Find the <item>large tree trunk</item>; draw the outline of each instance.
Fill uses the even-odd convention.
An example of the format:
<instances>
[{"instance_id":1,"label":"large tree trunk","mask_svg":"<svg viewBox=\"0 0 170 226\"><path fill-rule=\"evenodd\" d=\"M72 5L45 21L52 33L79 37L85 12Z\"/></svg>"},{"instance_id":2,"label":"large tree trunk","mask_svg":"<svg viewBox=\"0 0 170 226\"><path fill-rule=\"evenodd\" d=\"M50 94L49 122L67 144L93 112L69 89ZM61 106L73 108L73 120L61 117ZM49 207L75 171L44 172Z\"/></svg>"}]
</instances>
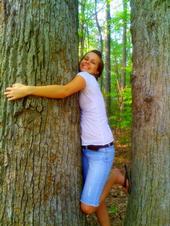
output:
<instances>
[{"instance_id":1,"label":"large tree trunk","mask_svg":"<svg viewBox=\"0 0 170 226\"><path fill-rule=\"evenodd\" d=\"M0 174L0 225L3 226L25 225L46 226L54 225L59 226L76 226L85 225L85 221L79 209L79 198L81 187L80 144L79 131L79 113L77 94L64 100L52 100L44 98L29 97L15 102L8 102L2 95L1 102L1 125ZM48 1L44 0L20 1L15 0L13 1L4 1L0 3L3 32L0 42L0 74L2 90L15 82L20 82L31 85L62 84L70 81L77 71L78 51L77 28L77 1L73 0L66 1L54 0Z\"/></svg>"},{"instance_id":2,"label":"large tree trunk","mask_svg":"<svg viewBox=\"0 0 170 226\"><path fill-rule=\"evenodd\" d=\"M125 224L127 226L170 226L170 54L170 10L168 1L152 0L139 1L137 0L131 0L132 18L132 34L134 51L133 52L133 128L132 176L132 192L129 199L128 208Z\"/></svg>"}]
</instances>

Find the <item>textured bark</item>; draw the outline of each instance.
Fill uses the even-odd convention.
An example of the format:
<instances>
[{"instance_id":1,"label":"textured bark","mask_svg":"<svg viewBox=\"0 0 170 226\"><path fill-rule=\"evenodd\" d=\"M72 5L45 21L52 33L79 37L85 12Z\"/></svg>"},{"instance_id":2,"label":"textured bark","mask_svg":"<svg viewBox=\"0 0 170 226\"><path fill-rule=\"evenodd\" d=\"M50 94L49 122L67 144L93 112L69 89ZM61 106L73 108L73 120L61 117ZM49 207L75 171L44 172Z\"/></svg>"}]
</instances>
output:
<instances>
[{"instance_id":1,"label":"textured bark","mask_svg":"<svg viewBox=\"0 0 170 226\"><path fill-rule=\"evenodd\" d=\"M44 98L29 97L15 102L9 102L1 95L1 125L0 172L0 225L3 226L25 226L49 226L54 225L58 226L62 225L75 226L85 225L85 221L79 209L79 198L81 186L80 146L79 129L79 111L77 94L64 100L52 100ZM2 93L6 87L16 82L20 82L32 85L63 84L71 80L77 70L78 53L77 26L77 1L73 0L66 1L54 0L49 1L45 0L38 1L36 0L20 1L15 0L0 2L2 35L0 41L0 73Z\"/></svg>"},{"instance_id":2,"label":"textured bark","mask_svg":"<svg viewBox=\"0 0 170 226\"><path fill-rule=\"evenodd\" d=\"M132 18L132 23L133 55L133 131L132 169L132 192L129 199L128 208L125 224L127 226L170 226L170 220L170 152L170 53L170 8L169 1L157 0L144 0L146 1L131 0Z\"/></svg>"}]
</instances>

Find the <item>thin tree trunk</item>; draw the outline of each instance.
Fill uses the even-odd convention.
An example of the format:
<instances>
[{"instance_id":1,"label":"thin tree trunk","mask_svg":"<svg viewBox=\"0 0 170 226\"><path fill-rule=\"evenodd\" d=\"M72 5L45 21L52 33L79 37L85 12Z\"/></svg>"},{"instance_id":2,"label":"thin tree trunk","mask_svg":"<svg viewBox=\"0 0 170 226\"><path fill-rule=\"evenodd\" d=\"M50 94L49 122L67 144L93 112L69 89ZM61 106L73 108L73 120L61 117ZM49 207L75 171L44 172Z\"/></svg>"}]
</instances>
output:
<instances>
[{"instance_id":1,"label":"thin tree trunk","mask_svg":"<svg viewBox=\"0 0 170 226\"><path fill-rule=\"evenodd\" d=\"M107 0L106 5L106 32L105 49L105 85L106 99L106 103L108 115L110 112L110 108L111 100L110 96L111 92L111 70L110 53L110 47L111 49L110 42L111 38L110 29L110 18L111 20L110 11L110 2L111 1Z\"/></svg>"},{"instance_id":2,"label":"thin tree trunk","mask_svg":"<svg viewBox=\"0 0 170 226\"><path fill-rule=\"evenodd\" d=\"M98 18L97 5L97 0L95 0L95 15L96 25L98 30L99 36L100 47L100 51L103 52L103 40L102 33Z\"/></svg>"},{"instance_id":3,"label":"thin tree trunk","mask_svg":"<svg viewBox=\"0 0 170 226\"><path fill-rule=\"evenodd\" d=\"M100 49L101 53L103 53L103 40L101 27L99 23L98 17L97 6L97 0L95 0L95 18L98 31L99 35ZM104 81L103 76L101 76L100 80L100 84L101 90L103 87L103 79Z\"/></svg>"},{"instance_id":4,"label":"thin tree trunk","mask_svg":"<svg viewBox=\"0 0 170 226\"><path fill-rule=\"evenodd\" d=\"M64 100L51 100L44 98L30 97L14 102L9 102L1 95L1 118L0 175L0 226L30 225L39 226L53 226L51 225L76 226L85 225L85 220L80 212L79 205L79 198L81 187L80 149L79 134L79 112L77 94ZM77 70L78 53L77 24L77 1L73 0L67 1L34 1L15 0L1 2L1 14L3 30L0 42L0 75L2 92L10 85L16 82L20 82L31 85L63 84L71 80Z\"/></svg>"},{"instance_id":5,"label":"thin tree trunk","mask_svg":"<svg viewBox=\"0 0 170 226\"><path fill-rule=\"evenodd\" d=\"M85 10L86 0L82 0L79 4L80 4L79 21L79 54L80 58L83 57L84 53L85 43Z\"/></svg>"},{"instance_id":6,"label":"thin tree trunk","mask_svg":"<svg viewBox=\"0 0 170 226\"><path fill-rule=\"evenodd\" d=\"M122 41L123 39L122 44L123 44L122 59L122 68L121 83L121 88L124 89L126 85L126 71L127 55L127 34L126 36L127 30L127 0L123 0L123 9L124 13L123 22L123 36Z\"/></svg>"},{"instance_id":7,"label":"thin tree trunk","mask_svg":"<svg viewBox=\"0 0 170 226\"><path fill-rule=\"evenodd\" d=\"M128 205L128 209L125 222L125 226L170 226L170 220L170 152L170 67L170 10L168 1L149 0L143 1L131 0L132 19L132 23L133 55L133 139L132 162L132 192L129 199Z\"/></svg>"}]
</instances>

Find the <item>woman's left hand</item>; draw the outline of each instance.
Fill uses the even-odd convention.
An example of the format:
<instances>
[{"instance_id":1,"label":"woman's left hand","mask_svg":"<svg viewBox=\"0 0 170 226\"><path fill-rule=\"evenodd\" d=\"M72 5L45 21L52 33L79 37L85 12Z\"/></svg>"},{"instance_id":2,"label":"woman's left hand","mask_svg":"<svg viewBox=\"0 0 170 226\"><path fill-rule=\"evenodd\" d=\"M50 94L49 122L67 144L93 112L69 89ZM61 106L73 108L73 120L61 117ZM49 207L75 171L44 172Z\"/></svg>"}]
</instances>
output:
<instances>
[{"instance_id":1,"label":"woman's left hand","mask_svg":"<svg viewBox=\"0 0 170 226\"><path fill-rule=\"evenodd\" d=\"M21 98L22 98L28 95L28 88L27 88L28 86L18 83L14 84L13 83L12 87L7 87L5 92L4 93L10 102L10 100L15 100Z\"/></svg>"}]
</instances>

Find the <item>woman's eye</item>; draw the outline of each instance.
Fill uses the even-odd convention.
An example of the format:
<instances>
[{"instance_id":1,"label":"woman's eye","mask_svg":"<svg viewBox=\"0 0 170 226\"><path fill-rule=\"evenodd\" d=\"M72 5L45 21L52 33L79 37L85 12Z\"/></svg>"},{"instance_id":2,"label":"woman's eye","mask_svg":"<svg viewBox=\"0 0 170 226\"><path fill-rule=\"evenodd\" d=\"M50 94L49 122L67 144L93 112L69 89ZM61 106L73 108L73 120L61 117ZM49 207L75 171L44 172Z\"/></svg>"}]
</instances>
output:
<instances>
[{"instance_id":1,"label":"woman's eye","mask_svg":"<svg viewBox=\"0 0 170 226\"><path fill-rule=\"evenodd\" d=\"M92 61L91 63L95 65L96 63Z\"/></svg>"}]
</instances>

